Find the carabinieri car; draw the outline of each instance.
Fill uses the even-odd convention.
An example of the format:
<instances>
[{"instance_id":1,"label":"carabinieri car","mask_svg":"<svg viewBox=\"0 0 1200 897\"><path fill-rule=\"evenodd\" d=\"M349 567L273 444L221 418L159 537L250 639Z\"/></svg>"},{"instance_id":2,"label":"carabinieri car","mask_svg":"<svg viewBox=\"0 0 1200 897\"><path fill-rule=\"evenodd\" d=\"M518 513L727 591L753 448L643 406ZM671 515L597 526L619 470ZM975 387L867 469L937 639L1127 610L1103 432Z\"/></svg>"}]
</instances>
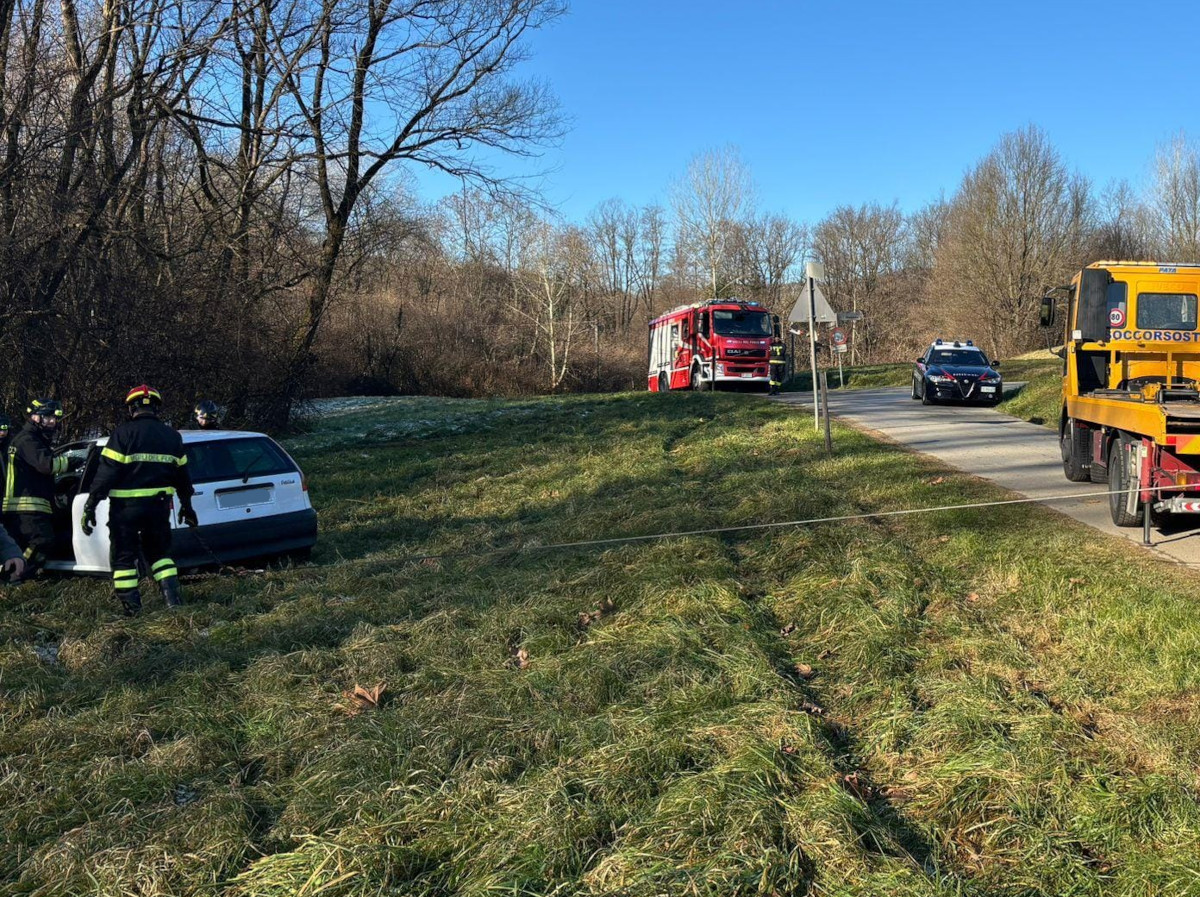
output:
<instances>
[{"instance_id":1,"label":"carabinieri car","mask_svg":"<svg viewBox=\"0 0 1200 897\"><path fill-rule=\"evenodd\" d=\"M952 341L937 339L917 361L913 373L911 398L927 405L942 401L971 402L995 405L1002 399L1002 379L998 370L1000 363L989 359L972 341Z\"/></svg>"}]
</instances>

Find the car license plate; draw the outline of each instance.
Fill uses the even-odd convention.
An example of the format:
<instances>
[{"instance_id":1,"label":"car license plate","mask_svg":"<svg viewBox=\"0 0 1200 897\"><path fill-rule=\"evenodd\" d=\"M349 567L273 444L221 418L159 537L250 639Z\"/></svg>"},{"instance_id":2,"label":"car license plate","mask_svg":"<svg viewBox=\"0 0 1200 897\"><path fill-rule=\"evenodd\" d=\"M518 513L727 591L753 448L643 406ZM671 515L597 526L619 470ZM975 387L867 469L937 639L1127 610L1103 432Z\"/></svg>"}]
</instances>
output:
<instances>
[{"instance_id":1,"label":"car license plate","mask_svg":"<svg viewBox=\"0 0 1200 897\"><path fill-rule=\"evenodd\" d=\"M742 373L740 376L743 378L747 379L752 377L753 375L750 373Z\"/></svg>"},{"instance_id":2,"label":"car license plate","mask_svg":"<svg viewBox=\"0 0 1200 897\"><path fill-rule=\"evenodd\" d=\"M981 393L995 393L996 387L989 386L981 387Z\"/></svg>"}]
</instances>

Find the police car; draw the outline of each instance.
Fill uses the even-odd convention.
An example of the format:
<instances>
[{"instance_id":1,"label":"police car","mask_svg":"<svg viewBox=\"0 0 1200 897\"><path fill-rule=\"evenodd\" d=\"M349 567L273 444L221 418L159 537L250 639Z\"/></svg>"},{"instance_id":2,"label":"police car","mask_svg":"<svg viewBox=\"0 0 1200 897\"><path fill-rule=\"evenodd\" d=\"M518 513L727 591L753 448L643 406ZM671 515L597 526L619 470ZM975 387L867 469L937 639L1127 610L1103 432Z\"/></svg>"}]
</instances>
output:
<instances>
[{"instance_id":1,"label":"police car","mask_svg":"<svg viewBox=\"0 0 1200 897\"><path fill-rule=\"evenodd\" d=\"M195 493L193 503L200 525L194 529L179 524L176 513L172 513L173 541L171 556L180 568L232 563L248 559L282 555L306 558L317 539L317 516L308 496L306 480L295 461L271 438L258 432L215 431L181 431ZM106 438L66 444L55 451L72 457L72 472L59 477L56 482L55 525L59 538L47 569L77 573L100 574L111 573L107 499L97 506L97 525L90 536L81 531L83 511Z\"/></svg>"},{"instance_id":2,"label":"police car","mask_svg":"<svg viewBox=\"0 0 1200 897\"><path fill-rule=\"evenodd\" d=\"M917 361L913 372L911 397L927 405L943 401L970 402L994 405L1002 399L1002 378L997 369L1001 363L990 360L971 340L953 341L937 339Z\"/></svg>"}]
</instances>

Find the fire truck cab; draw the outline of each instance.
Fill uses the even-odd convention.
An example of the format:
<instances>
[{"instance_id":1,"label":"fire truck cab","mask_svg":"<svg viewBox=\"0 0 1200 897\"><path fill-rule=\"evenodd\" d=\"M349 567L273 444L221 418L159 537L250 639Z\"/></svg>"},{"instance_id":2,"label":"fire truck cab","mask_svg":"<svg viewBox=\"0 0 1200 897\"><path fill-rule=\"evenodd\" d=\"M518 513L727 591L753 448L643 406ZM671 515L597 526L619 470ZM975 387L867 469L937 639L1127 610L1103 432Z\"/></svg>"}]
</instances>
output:
<instances>
[{"instance_id":1,"label":"fire truck cab","mask_svg":"<svg viewBox=\"0 0 1200 897\"><path fill-rule=\"evenodd\" d=\"M1196 306L1200 295L1200 266L1123 261L1094 263L1075 275L1069 287L1062 288L1068 298L1061 354L1064 360L1060 422L1060 437L1065 476L1070 480L1108 483L1111 519L1119 526L1145 525L1148 540L1151 516L1200 513L1200 331ZM1042 299L1042 326L1054 326L1056 296Z\"/></svg>"},{"instance_id":2,"label":"fire truck cab","mask_svg":"<svg viewBox=\"0 0 1200 897\"><path fill-rule=\"evenodd\" d=\"M649 374L648 390L663 392L679 389L708 390L721 383L750 383L765 389L769 386L769 351L772 338L777 331L779 321L757 303L728 299L681 306L666 313L650 322L648 337Z\"/></svg>"}]
</instances>

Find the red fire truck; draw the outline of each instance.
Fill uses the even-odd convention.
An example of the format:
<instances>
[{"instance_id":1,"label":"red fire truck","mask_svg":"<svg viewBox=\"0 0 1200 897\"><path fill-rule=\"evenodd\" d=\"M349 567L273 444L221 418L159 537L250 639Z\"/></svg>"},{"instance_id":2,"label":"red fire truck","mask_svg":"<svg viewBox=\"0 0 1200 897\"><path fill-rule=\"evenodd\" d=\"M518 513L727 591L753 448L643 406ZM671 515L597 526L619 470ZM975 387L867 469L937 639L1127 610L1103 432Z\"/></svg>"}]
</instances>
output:
<instances>
[{"instance_id":1,"label":"red fire truck","mask_svg":"<svg viewBox=\"0 0 1200 897\"><path fill-rule=\"evenodd\" d=\"M648 390L663 392L673 389L708 390L721 383L751 383L766 388L769 384L768 356L777 321L757 303L730 299L680 306L650 322L648 340L649 369Z\"/></svg>"}]
</instances>

